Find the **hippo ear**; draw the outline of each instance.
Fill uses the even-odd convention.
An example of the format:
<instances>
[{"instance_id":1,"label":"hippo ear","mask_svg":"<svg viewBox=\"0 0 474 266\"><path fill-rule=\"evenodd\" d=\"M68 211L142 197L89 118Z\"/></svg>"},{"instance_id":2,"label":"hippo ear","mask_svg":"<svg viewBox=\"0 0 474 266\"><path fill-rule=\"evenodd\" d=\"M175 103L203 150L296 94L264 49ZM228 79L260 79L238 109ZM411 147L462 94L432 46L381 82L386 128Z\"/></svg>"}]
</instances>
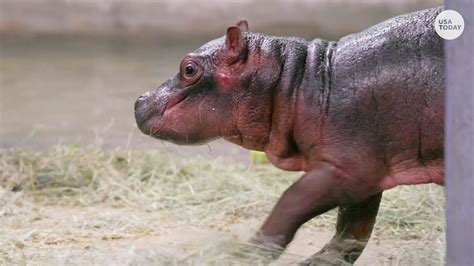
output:
<instances>
[{"instance_id":1,"label":"hippo ear","mask_svg":"<svg viewBox=\"0 0 474 266\"><path fill-rule=\"evenodd\" d=\"M237 56L241 54L245 49L246 44L240 28L236 26L232 26L227 29L225 44L226 49L230 52L235 56Z\"/></svg>"},{"instance_id":2,"label":"hippo ear","mask_svg":"<svg viewBox=\"0 0 474 266\"><path fill-rule=\"evenodd\" d=\"M242 32L248 32L249 30L249 26L247 20L243 19L242 19L237 22L237 26L241 29Z\"/></svg>"}]
</instances>

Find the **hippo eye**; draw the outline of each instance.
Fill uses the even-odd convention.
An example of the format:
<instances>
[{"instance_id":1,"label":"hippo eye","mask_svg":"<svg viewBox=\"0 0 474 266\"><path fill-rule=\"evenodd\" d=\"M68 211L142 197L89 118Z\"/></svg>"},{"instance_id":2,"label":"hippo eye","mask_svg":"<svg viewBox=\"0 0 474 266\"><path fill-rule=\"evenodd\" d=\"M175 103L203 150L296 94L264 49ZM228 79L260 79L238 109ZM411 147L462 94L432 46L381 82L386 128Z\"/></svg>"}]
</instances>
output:
<instances>
[{"instance_id":1,"label":"hippo eye","mask_svg":"<svg viewBox=\"0 0 474 266\"><path fill-rule=\"evenodd\" d=\"M181 71L180 69L182 81L185 86L188 86L193 84L198 81L202 74L202 66L192 59L187 59L189 60L184 60L181 65Z\"/></svg>"},{"instance_id":2,"label":"hippo eye","mask_svg":"<svg viewBox=\"0 0 474 266\"><path fill-rule=\"evenodd\" d=\"M197 70L196 71L196 67L194 63L191 62L189 63L185 66L185 75L189 77L190 77L196 74Z\"/></svg>"}]
</instances>

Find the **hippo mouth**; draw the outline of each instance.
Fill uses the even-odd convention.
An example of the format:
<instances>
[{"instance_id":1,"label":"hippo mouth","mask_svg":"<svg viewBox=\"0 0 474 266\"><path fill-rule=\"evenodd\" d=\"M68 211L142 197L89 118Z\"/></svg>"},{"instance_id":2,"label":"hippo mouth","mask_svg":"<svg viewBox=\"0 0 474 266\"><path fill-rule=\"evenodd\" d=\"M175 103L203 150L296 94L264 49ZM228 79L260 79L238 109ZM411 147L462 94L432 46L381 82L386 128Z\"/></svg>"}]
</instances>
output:
<instances>
[{"instance_id":1,"label":"hippo mouth","mask_svg":"<svg viewBox=\"0 0 474 266\"><path fill-rule=\"evenodd\" d=\"M150 121L150 126L149 135L150 135L157 138L168 140L168 139L167 135L160 134L160 132L166 124L166 121L168 117L167 114L177 107L180 104L188 98L189 93L185 92L184 92L177 95L179 96L172 98L174 99L169 100L159 115L156 115L156 121ZM156 129L155 127L153 122L156 122ZM155 120L152 116L150 120Z\"/></svg>"},{"instance_id":2,"label":"hippo mouth","mask_svg":"<svg viewBox=\"0 0 474 266\"><path fill-rule=\"evenodd\" d=\"M161 117L163 117L167 111L171 110L178 105L188 98L189 94L186 90L185 92L183 92L169 100L162 112L161 115Z\"/></svg>"}]
</instances>

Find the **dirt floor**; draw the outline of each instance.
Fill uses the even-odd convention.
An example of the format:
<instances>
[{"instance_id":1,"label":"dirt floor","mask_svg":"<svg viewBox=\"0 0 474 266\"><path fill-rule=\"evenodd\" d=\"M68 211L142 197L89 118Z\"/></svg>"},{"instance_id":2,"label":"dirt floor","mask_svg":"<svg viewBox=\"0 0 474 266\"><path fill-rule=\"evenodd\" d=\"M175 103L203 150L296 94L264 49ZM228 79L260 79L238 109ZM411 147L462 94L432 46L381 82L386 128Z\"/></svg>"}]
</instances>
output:
<instances>
[{"instance_id":1,"label":"dirt floor","mask_svg":"<svg viewBox=\"0 0 474 266\"><path fill-rule=\"evenodd\" d=\"M88 264L111 265L187 264L213 264L227 260L221 252L231 252L232 247L248 238L258 226L260 221L254 219L241 221L234 224L219 224L203 226L183 224L175 220L164 219L160 212L138 211L134 209L102 207L72 208L50 206L37 209L29 227L10 231L8 235L12 247L0 252L5 264L34 264L45 265L56 264L83 265ZM355 265L430 265L439 260L441 243L420 241L420 239L386 240L378 238L370 241L364 253ZM324 246L333 235L327 227L321 229L306 227L299 231L294 241L274 265L296 264ZM115 224L109 230L103 231L109 224ZM27 245L22 243L27 239L31 239Z\"/></svg>"}]
</instances>

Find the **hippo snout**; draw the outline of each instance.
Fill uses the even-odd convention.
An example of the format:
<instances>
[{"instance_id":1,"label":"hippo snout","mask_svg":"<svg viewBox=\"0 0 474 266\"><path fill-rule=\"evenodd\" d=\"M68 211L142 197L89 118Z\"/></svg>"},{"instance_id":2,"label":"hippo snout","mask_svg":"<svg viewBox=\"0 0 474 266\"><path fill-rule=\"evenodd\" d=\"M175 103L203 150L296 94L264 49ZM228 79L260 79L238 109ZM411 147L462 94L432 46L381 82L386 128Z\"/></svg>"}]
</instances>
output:
<instances>
[{"instance_id":1,"label":"hippo snout","mask_svg":"<svg viewBox=\"0 0 474 266\"><path fill-rule=\"evenodd\" d=\"M152 125L153 125L152 121L161 117L162 112L155 93L151 92L146 92L140 96L136 101L134 107L135 113L135 117L138 128L144 133L148 135L152 133Z\"/></svg>"}]
</instances>

